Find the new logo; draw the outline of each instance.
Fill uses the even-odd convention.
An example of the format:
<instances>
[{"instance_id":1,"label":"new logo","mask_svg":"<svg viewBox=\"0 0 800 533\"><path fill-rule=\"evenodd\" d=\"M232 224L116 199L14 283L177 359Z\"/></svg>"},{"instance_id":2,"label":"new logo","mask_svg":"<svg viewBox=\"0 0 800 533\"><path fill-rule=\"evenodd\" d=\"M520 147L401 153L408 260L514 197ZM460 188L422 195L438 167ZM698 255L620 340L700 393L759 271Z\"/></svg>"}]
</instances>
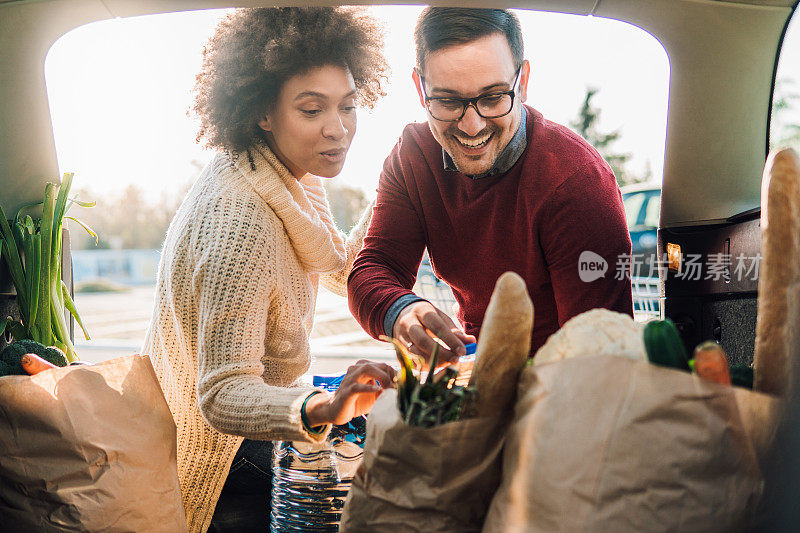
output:
<instances>
[{"instance_id":1,"label":"new logo","mask_svg":"<svg viewBox=\"0 0 800 533\"><path fill-rule=\"evenodd\" d=\"M603 257L591 251L583 251L579 257L578 267L579 271L579 276L582 281L588 283L603 277L608 270L608 263Z\"/></svg>"}]
</instances>

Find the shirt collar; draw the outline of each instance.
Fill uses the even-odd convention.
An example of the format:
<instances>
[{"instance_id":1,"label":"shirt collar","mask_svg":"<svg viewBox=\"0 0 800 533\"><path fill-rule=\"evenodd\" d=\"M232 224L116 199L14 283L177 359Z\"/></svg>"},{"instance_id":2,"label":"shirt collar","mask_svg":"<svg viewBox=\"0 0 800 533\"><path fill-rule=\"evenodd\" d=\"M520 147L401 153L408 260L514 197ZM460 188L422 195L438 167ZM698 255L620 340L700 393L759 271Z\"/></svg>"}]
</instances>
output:
<instances>
[{"instance_id":1,"label":"shirt collar","mask_svg":"<svg viewBox=\"0 0 800 533\"><path fill-rule=\"evenodd\" d=\"M524 108L518 129L512 138L501 153L490 170L484 174L467 176L473 179L479 179L505 173L513 167L527 147L526 122L527 118ZM448 171L457 171L454 161L444 148L442 149L444 169Z\"/></svg>"}]
</instances>

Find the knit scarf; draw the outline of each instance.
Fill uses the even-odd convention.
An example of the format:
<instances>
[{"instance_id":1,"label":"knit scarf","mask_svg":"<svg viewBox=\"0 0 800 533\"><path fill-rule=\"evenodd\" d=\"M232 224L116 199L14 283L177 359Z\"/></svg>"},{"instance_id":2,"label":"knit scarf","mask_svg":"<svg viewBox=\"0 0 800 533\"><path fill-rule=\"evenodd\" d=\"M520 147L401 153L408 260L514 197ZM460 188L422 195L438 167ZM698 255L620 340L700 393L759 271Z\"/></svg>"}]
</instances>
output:
<instances>
[{"instance_id":1,"label":"knit scarf","mask_svg":"<svg viewBox=\"0 0 800 533\"><path fill-rule=\"evenodd\" d=\"M315 273L330 273L339 271L345 266L347 257L344 236L336 228L332 218L323 186L320 178L307 174L300 180L296 179L265 144L260 144L250 149L255 169L252 169L246 153L242 153L236 160L236 166L257 193L271 208L281 220L292 245L301 264L307 271Z\"/></svg>"}]
</instances>

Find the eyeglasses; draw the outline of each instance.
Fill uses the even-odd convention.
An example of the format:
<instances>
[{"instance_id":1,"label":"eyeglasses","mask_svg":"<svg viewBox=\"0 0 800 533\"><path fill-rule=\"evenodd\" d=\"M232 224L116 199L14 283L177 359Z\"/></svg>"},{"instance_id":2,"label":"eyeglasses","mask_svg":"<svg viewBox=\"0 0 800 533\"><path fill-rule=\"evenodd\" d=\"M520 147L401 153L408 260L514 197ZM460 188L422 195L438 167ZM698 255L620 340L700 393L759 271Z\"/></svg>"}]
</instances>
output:
<instances>
[{"instance_id":1,"label":"eyeglasses","mask_svg":"<svg viewBox=\"0 0 800 533\"><path fill-rule=\"evenodd\" d=\"M430 97L426 95L424 78L420 77L421 89L427 109L433 118L440 121L452 122L461 120L465 114L468 107L472 106L481 117L488 119L498 118L507 115L513 108L516 87L521 71L521 67L516 74L510 90L491 93L472 98L444 97Z\"/></svg>"}]
</instances>

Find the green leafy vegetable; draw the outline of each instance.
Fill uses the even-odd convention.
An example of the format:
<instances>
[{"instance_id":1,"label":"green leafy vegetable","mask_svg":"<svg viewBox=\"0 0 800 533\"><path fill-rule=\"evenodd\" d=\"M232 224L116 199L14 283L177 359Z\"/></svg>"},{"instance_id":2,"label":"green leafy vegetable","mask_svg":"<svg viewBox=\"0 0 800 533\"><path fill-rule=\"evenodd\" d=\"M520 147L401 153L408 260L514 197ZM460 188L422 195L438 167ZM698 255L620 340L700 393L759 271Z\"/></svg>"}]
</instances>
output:
<instances>
[{"instance_id":1,"label":"green leafy vegetable","mask_svg":"<svg viewBox=\"0 0 800 533\"><path fill-rule=\"evenodd\" d=\"M435 371L438 360L438 346L434 347L428 376L422 383L414 373L415 365L421 367L422 363L417 357L409 353L406 347L399 341L382 336L382 339L393 343L401 367L397 380L397 388L398 408L405 423L409 425L423 427L435 427L458 419L461 405L474 395L473 388L454 385L459 371L452 365L437 373Z\"/></svg>"},{"instance_id":2,"label":"green leafy vegetable","mask_svg":"<svg viewBox=\"0 0 800 533\"><path fill-rule=\"evenodd\" d=\"M20 310L20 321L6 320L4 330L9 329L15 340L29 339L46 346L54 346L63 350L68 361L76 361L77 357L69 335L65 312L69 310L89 340L88 334L62 280L62 269L61 260L63 223L68 210L74 204L84 207L92 207L94 202L82 202L68 197L72 182L73 174L65 173L61 184L46 183L44 201L25 205L17 213L11 224L0 206L0 253L7 264L17 295L17 303ZM22 210L42 204L42 219L36 219L28 215L22 216ZM92 236L97 236L88 226L79 222Z\"/></svg>"}]
</instances>

